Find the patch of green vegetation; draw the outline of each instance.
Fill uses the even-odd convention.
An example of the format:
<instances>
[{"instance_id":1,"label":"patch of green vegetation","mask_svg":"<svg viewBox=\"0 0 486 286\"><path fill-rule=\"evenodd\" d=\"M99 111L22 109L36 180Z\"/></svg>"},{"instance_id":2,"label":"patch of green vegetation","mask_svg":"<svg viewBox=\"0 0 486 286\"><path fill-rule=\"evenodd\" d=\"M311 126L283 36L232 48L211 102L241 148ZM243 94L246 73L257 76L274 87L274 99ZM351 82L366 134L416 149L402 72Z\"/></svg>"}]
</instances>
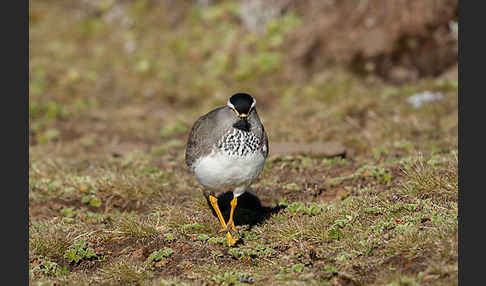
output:
<instances>
[{"instance_id":1,"label":"patch of green vegetation","mask_svg":"<svg viewBox=\"0 0 486 286\"><path fill-rule=\"evenodd\" d=\"M329 239L334 240L339 240L343 238L345 236L339 228L333 228L328 231L328 235Z\"/></svg>"},{"instance_id":2,"label":"patch of green vegetation","mask_svg":"<svg viewBox=\"0 0 486 286\"><path fill-rule=\"evenodd\" d=\"M37 278L53 276L56 277L67 275L70 274L66 266L61 267L56 263L42 256L37 256L29 265L29 271L33 276Z\"/></svg>"},{"instance_id":3,"label":"patch of green vegetation","mask_svg":"<svg viewBox=\"0 0 486 286\"><path fill-rule=\"evenodd\" d=\"M290 213L292 215L297 215L295 214L304 215L308 215L312 216L317 215L323 211L325 206L314 203L295 202L290 204L286 207L286 212Z\"/></svg>"},{"instance_id":4,"label":"patch of green vegetation","mask_svg":"<svg viewBox=\"0 0 486 286\"><path fill-rule=\"evenodd\" d=\"M356 175L360 175L365 177L370 176L376 179L379 184L387 184L391 182L392 176L390 171L385 168L380 166L366 165L357 170Z\"/></svg>"},{"instance_id":5,"label":"patch of green vegetation","mask_svg":"<svg viewBox=\"0 0 486 286\"><path fill-rule=\"evenodd\" d=\"M278 252L277 251L270 247L260 244L258 244L252 247L244 247L230 248L228 252L231 255L235 258L240 260L242 261L246 261L259 257L270 257L276 254Z\"/></svg>"},{"instance_id":6,"label":"patch of green vegetation","mask_svg":"<svg viewBox=\"0 0 486 286\"><path fill-rule=\"evenodd\" d=\"M354 180L360 178L364 178L369 177L375 179L378 184L390 185L392 179L392 175L390 171L386 168L382 166L368 165L364 165L357 170L352 174L346 176L334 177L329 180L329 184L332 186L338 185L344 181L350 180Z\"/></svg>"},{"instance_id":7,"label":"patch of green vegetation","mask_svg":"<svg viewBox=\"0 0 486 286\"><path fill-rule=\"evenodd\" d=\"M64 208L61 210L61 214L66 217L68 218L72 218L76 216L77 212L76 211L73 207L66 207L68 208Z\"/></svg>"},{"instance_id":8,"label":"patch of green vegetation","mask_svg":"<svg viewBox=\"0 0 486 286\"><path fill-rule=\"evenodd\" d=\"M198 240L203 241L203 242L208 240L210 237L208 235L204 234L199 234L197 238Z\"/></svg>"},{"instance_id":9,"label":"patch of green vegetation","mask_svg":"<svg viewBox=\"0 0 486 286\"><path fill-rule=\"evenodd\" d=\"M296 264L291 267L292 272L299 273L303 271L305 266L303 265L305 264L300 263L298 264Z\"/></svg>"},{"instance_id":10,"label":"patch of green vegetation","mask_svg":"<svg viewBox=\"0 0 486 286\"><path fill-rule=\"evenodd\" d=\"M167 258L171 256L174 252L174 250L170 248L164 248L164 249L152 252L148 258L148 261L152 262L156 262L162 260L163 258Z\"/></svg>"},{"instance_id":11,"label":"patch of green vegetation","mask_svg":"<svg viewBox=\"0 0 486 286\"><path fill-rule=\"evenodd\" d=\"M341 166L346 165L347 161L348 162L345 158L337 157L334 157L330 158L326 158L322 159L321 164L324 167L328 169L329 169L336 166Z\"/></svg>"},{"instance_id":12,"label":"patch of green vegetation","mask_svg":"<svg viewBox=\"0 0 486 286\"><path fill-rule=\"evenodd\" d=\"M225 242L227 245L227 239L224 237L211 237L207 240L208 242L208 243L212 244L216 244L225 245Z\"/></svg>"},{"instance_id":13,"label":"patch of green vegetation","mask_svg":"<svg viewBox=\"0 0 486 286\"><path fill-rule=\"evenodd\" d=\"M164 233L164 237L167 241L171 241L175 240L175 236L173 234L169 233L165 234Z\"/></svg>"},{"instance_id":14,"label":"patch of green vegetation","mask_svg":"<svg viewBox=\"0 0 486 286\"><path fill-rule=\"evenodd\" d=\"M98 197L94 195L85 195L87 196L83 196L81 201L82 201L83 204L87 204L94 207L100 207L102 203L99 197Z\"/></svg>"},{"instance_id":15,"label":"patch of green vegetation","mask_svg":"<svg viewBox=\"0 0 486 286\"><path fill-rule=\"evenodd\" d=\"M193 224L184 224L180 227L184 230L187 231L200 231L204 229L204 226L200 224L196 223L191 223Z\"/></svg>"},{"instance_id":16,"label":"patch of green vegetation","mask_svg":"<svg viewBox=\"0 0 486 286\"><path fill-rule=\"evenodd\" d=\"M240 232L246 241L255 241L261 238L260 237L258 234L257 234L253 232L244 230L245 231Z\"/></svg>"},{"instance_id":17,"label":"patch of green vegetation","mask_svg":"<svg viewBox=\"0 0 486 286\"><path fill-rule=\"evenodd\" d=\"M228 252L229 252L229 254L238 259L241 259L246 260L249 258L253 258L257 256L257 251L253 249L245 248L230 248Z\"/></svg>"},{"instance_id":18,"label":"patch of green vegetation","mask_svg":"<svg viewBox=\"0 0 486 286\"><path fill-rule=\"evenodd\" d=\"M98 260L103 260L104 258L103 256L99 256L95 251L93 248L89 247L89 243L84 240L77 240L67 249L63 256L69 263L74 264L78 264L80 261L85 260L91 260L95 259Z\"/></svg>"},{"instance_id":19,"label":"patch of green vegetation","mask_svg":"<svg viewBox=\"0 0 486 286\"><path fill-rule=\"evenodd\" d=\"M244 285L249 282L251 283L255 282L255 280L252 276L251 274L242 272L228 271L230 272L226 272L219 274L213 275L210 280L220 285Z\"/></svg>"}]
</instances>

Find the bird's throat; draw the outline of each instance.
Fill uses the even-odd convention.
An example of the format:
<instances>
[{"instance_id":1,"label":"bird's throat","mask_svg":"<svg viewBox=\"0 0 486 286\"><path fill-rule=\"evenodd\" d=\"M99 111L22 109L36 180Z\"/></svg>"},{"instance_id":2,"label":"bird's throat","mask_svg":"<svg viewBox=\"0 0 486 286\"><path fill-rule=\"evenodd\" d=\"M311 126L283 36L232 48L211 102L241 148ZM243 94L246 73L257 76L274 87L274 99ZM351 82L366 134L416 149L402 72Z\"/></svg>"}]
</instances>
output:
<instances>
[{"instance_id":1,"label":"bird's throat","mask_svg":"<svg viewBox=\"0 0 486 286\"><path fill-rule=\"evenodd\" d=\"M244 119L241 119L235 123L233 125L234 128L244 131L249 132L250 130L250 125L247 119L246 118L242 118Z\"/></svg>"}]
</instances>

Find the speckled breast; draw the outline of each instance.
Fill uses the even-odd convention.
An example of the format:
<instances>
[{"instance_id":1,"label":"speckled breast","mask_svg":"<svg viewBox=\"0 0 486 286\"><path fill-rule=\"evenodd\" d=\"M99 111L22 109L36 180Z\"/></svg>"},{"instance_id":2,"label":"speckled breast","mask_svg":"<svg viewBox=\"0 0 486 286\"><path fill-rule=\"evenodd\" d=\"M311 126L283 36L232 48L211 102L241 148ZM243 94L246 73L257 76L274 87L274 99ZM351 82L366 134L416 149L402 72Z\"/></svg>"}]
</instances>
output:
<instances>
[{"instance_id":1,"label":"speckled breast","mask_svg":"<svg viewBox=\"0 0 486 286\"><path fill-rule=\"evenodd\" d=\"M247 132L237 129L233 129L221 139L218 145L219 149L228 155L231 156L245 157L254 155L254 153L258 151L261 146L261 143L259 138L255 136L255 134L251 132Z\"/></svg>"}]
</instances>

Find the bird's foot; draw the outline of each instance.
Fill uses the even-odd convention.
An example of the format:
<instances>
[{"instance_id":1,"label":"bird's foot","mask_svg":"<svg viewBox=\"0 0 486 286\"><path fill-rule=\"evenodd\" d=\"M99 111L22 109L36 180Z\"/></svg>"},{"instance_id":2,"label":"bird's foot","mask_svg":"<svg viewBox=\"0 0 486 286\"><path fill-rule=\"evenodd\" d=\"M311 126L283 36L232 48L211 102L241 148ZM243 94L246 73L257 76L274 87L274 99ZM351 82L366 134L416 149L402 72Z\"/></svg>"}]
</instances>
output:
<instances>
[{"instance_id":1,"label":"bird's foot","mask_svg":"<svg viewBox=\"0 0 486 286\"><path fill-rule=\"evenodd\" d=\"M230 247L234 245L237 241L239 239L236 239L232 237L230 232L227 232L226 235L228 243L229 248Z\"/></svg>"}]
</instances>

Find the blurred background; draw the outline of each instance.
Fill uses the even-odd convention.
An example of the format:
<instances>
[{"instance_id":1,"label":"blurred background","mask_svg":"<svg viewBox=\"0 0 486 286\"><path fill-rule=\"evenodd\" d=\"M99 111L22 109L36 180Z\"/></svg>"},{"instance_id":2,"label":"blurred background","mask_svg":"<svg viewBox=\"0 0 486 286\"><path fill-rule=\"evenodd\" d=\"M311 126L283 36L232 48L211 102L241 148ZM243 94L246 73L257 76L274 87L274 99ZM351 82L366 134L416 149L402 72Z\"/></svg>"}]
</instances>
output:
<instances>
[{"instance_id":1,"label":"blurred background","mask_svg":"<svg viewBox=\"0 0 486 286\"><path fill-rule=\"evenodd\" d=\"M30 1L29 32L30 37L29 74L30 145L74 151L121 153L141 149L168 152L179 158L189 129L198 116L223 103L235 92L248 92L257 99L259 111L272 141L310 142L315 141L337 141L349 148L348 154L358 155L382 145L411 145L424 150L450 149L457 147L457 67L458 3L454 0L373 0L314 0L182 1L160 0L137 0Z\"/></svg>"}]
</instances>

